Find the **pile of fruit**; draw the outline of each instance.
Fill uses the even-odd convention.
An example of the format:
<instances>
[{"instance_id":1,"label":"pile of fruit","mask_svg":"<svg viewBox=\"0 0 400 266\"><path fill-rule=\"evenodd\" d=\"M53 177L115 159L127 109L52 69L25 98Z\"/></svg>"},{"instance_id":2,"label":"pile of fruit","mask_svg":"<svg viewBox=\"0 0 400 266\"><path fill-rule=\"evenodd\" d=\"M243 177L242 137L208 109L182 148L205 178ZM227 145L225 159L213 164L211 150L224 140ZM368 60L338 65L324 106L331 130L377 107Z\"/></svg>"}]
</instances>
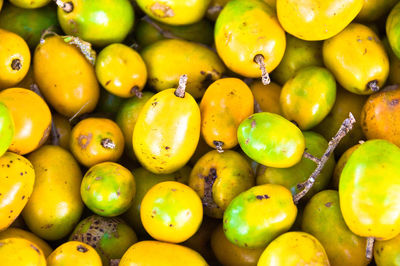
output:
<instances>
[{"instance_id":1,"label":"pile of fruit","mask_svg":"<svg viewBox=\"0 0 400 266\"><path fill-rule=\"evenodd\" d=\"M283 265L400 265L400 86L400 4L398 0L26 0L0 0L0 265L10 266L41 265L121 265L229 265Z\"/></svg>"}]
</instances>

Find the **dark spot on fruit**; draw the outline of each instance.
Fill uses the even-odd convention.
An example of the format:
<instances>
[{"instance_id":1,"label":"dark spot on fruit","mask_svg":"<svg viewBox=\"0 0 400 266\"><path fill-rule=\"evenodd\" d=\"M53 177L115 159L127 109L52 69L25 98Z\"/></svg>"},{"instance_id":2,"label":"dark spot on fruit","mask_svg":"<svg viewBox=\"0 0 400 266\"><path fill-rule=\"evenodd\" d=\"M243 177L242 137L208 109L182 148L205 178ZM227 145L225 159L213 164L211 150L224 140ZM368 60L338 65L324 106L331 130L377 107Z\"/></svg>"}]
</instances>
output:
<instances>
[{"instance_id":1,"label":"dark spot on fruit","mask_svg":"<svg viewBox=\"0 0 400 266\"><path fill-rule=\"evenodd\" d=\"M174 225L170 224L169 223L169 227L172 227Z\"/></svg>"},{"instance_id":2,"label":"dark spot on fruit","mask_svg":"<svg viewBox=\"0 0 400 266\"><path fill-rule=\"evenodd\" d=\"M25 199L25 195L23 195L22 198L23 201ZM0 195L1 195L1 194L0 193Z\"/></svg>"},{"instance_id":3,"label":"dark spot on fruit","mask_svg":"<svg viewBox=\"0 0 400 266\"><path fill-rule=\"evenodd\" d=\"M80 134L77 138L78 144L82 149L86 149L88 145L89 145L91 141L93 136L92 133L90 133L87 135Z\"/></svg>"},{"instance_id":4,"label":"dark spot on fruit","mask_svg":"<svg viewBox=\"0 0 400 266\"><path fill-rule=\"evenodd\" d=\"M7 167L10 168L10 166L11 165L7 164Z\"/></svg>"},{"instance_id":5,"label":"dark spot on fruit","mask_svg":"<svg viewBox=\"0 0 400 266\"><path fill-rule=\"evenodd\" d=\"M94 179L97 181L102 180L102 177L100 176L98 176Z\"/></svg>"},{"instance_id":6,"label":"dark spot on fruit","mask_svg":"<svg viewBox=\"0 0 400 266\"><path fill-rule=\"evenodd\" d=\"M266 195L256 195L256 198L259 200L265 199L269 199L270 197L269 196L265 194Z\"/></svg>"},{"instance_id":7,"label":"dark spot on fruit","mask_svg":"<svg viewBox=\"0 0 400 266\"><path fill-rule=\"evenodd\" d=\"M175 192L177 190L175 189L171 189L171 191Z\"/></svg>"},{"instance_id":8,"label":"dark spot on fruit","mask_svg":"<svg viewBox=\"0 0 400 266\"><path fill-rule=\"evenodd\" d=\"M389 104L392 106L396 106L398 103L399 105L400 99L393 99Z\"/></svg>"},{"instance_id":9,"label":"dark spot on fruit","mask_svg":"<svg viewBox=\"0 0 400 266\"><path fill-rule=\"evenodd\" d=\"M202 75L205 75L207 73L204 71L200 71L201 76Z\"/></svg>"},{"instance_id":10,"label":"dark spot on fruit","mask_svg":"<svg viewBox=\"0 0 400 266\"><path fill-rule=\"evenodd\" d=\"M331 207L333 203L332 202L329 202L325 203L325 206L329 208L330 207Z\"/></svg>"},{"instance_id":11,"label":"dark spot on fruit","mask_svg":"<svg viewBox=\"0 0 400 266\"><path fill-rule=\"evenodd\" d=\"M87 248L82 245L78 245L77 248L78 251L84 253L85 253L89 250Z\"/></svg>"},{"instance_id":12,"label":"dark spot on fruit","mask_svg":"<svg viewBox=\"0 0 400 266\"><path fill-rule=\"evenodd\" d=\"M52 227L54 225L52 224L47 224L41 227L43 229L48 229Z\"/></svg>"},{"instance_id":13,"label":"dark spot on fruit","mask_svg":"<svg viewBox=\"0 0 400 266\"><path fill-rule=\"evenodd\" d=\"M245 242L244 245L247 249L248 245L247 242L246 244Z\"/></svg>"},{"instance_id":14,"label":"dark spot on fruit","mask_svg":"<svg viewBox=\"0 0 400 266\"><path fill-rule=\"evenodd\" d=\"M106 86L110 84L111 80L108 80L105 84Z\"/></svg>"},{"instance_id":15,"label":"dark spot on fruit","mask_svg":"<svg viewBox=\"0 0 400 266\"><path fill-rule=\"evenodd\" d=\"M10 213L13 213L13 210L10 210Z\"/></svg>"},{"instance_id":16,"label":"dark spot on fruit","mask_svg":"<svg viewBox=\"0 0 400 266\"><path fill-rule=\"evenodd\" d=\"M20 174L22 177L23 173L23 172L21 172Z\"/></svg>"},{"instance_id":17,"label":"dark spot on fruit","mask_svg":"<svg viewBox=\"0 0 400 266\"><path fill-rule=\"evenodd\" d=\"M32 244L30 244L30 247L35 250L38 254L41 254L40 251L37 247Z\"/></svg>"},{"instance_id":18,"label":"dark spot on fruit","mask_svg":"<svg viewBox=\"0 0 400 266\"><path fill-rule=\"evenodd\" d=\"M256 125L256 121L254 119L251 124L251 126L253 129Z\"/></svg>"},{"instance_id":19,"label":"dark spot on fruit","mask_svg":"<svg viewBox=\"0 0 400 266\"><path fill-rule=\"evenodd\" d=\"M250 140L248 137L245 142L245 144L248 144Z\"/></svg>"},{"instance_id":20,"label":"dark spot on fruit","mask_svg":"<svg viewBox=\"0 0 400 266\"><path fill-rule=\"evenodd\" d=\"M370 36L369 36L366 38L370 41L372 41L374 39Z\"/></svg>"},{"instance_id":21,"label":"dark spot on fruit","mask_svg":"<svg viewBox=\"0 0 400 266\"><path fill-rule=\"evenodd\" d=\"M166 145L165 150L169 150L170 148L171 147L167 146Z\"/></svg>"}]
</instances>

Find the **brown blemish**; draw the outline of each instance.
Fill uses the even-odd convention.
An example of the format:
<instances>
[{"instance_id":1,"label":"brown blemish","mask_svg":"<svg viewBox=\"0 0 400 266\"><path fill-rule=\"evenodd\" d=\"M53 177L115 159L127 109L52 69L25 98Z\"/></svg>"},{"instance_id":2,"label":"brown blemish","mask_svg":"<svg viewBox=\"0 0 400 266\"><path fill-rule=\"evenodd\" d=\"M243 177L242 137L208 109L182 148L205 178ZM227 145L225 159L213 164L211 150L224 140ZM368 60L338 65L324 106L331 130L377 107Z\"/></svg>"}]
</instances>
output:
<instances>
[{"instance_id":1,"label":"brown blemish","mask_svg":"<svg viewBox=\"0 0 400 266\"><path fill-rule=\"evenodd\" d=\"M172 8L167 5L163 3L156 2L150 6L150 10L152 13L154 15L161 18L172 17L174 16L174 12Z\"/></svg>"},{"instance_id":2,"label":"brown blemish","mask_svg":"<svg viewBox=\"0 0 400 266\"><path fill-rule=\"evenodd\" d=\"M100 176L98 176L94 179L97 181L102 180L104 178Z\"/></svg>"},{"instance_id":3,"label":"brown blemish","mask_svg":"<svg viewBox=\"0 0 400 266\"><path fill-rule=\"evenodd\" d=\"M248 137L245 142L245 144L248 144L250 140Z\"/></svg>"},{"instance_id":4,"label":"brown blemish","mask_svg":"<svg viewBox=\"0 0 400 266\"><path fill-rule=\"evenodd\" d=\"M78 251L84 253L85 253L89 250L87 248L82 245L78 245L77 248Z\"/></svg>"},{"instance_id":5,"label":"brown blemish","mask_svg":"<svg viewBox=\"0 0 400 266\"><path fill-rule=\"evenodd\" d=\"M209 173L208 175L203 177L204 179L204 195L202 199L203 206L207 209L205 210L210 209L219 208L219 206L214 202L212 192L212 188L214 183L217 178L217 172L215 168L210 168Z\"/></svg>"},{"instance_id":6,"label":"brown blemish","mask_svg":"<svg viewBox=\"0 0 400 266\"><path fill-rule=\"evenodd\" d=\"M169 150L170 148L171 147L167 146L166 145L165 150Z\"/></svg>"},{"instance_id":7,"label":"brown blemish","mask_svg":"<svg viewBox=\"0 0 400 266\"><path fill-rule=\"evenodd\" d=\"M270 197L266 194L264 195L256 195L256 198L259 200L265 199L269 199Z\"/></svg>"},{"instance_id":8,"label":"brown blemish","mask_svg":"<svg viewBox=\"0 0 400 266\"><path fill-rule=\"evenodd\" d=\"M47 224L41 227L43 229L49 229L54 226L52 225L54 224Z\"/></svg>"},{"instance_id":9,"label":"brown blemish","mask_svg":"<svg viewBox=\"0 0 400 266\"><path fill-rule=\"evenodd\" d=\"M254 119L251 124L251 128L255 128L256 124L256 122Z\"/></svg>"},{"instance_id":10,"label":"brown blemish","mask_svg":"<svg viewBox=\"0 0 400 266\"><path fill-rule=\"evenodd\" d=\"M159 102L156 101L152 102L152 106L155 107L158 103Z\"/></svg>"},{"instance_id":11,"label":"brown blemish","mask_svg":"<svg viewBox=\"0 0 400 266\"><path fill-rule=\"evenodd\" d=\"M38 254L41 254L40 250L35 246L32 244L30 244L30 247L35 250Z\"/></svg>"},{"instance_id":12,"label":"brown blemish","mask_svg":"<svg viewBox=\"0 0 400 266\"><path fill-rule=\"evenodd\" d=\"M21 59L13 59L11 63L11 67L12 69L17 71L21 69L22 68L22 64L20 60Z\"/></svg>"},{"instance_id":13,"label":"brown blemish","mask_svg":"<svg viewBox=\"0 0 400 266\"><path fill-rule=\"evenodd\" d=\"M111 80L108 80L105 84L106 86L110 84Z\"/></svg>"},{"instance_id":14,"label":"brown blemish","mask_svg":"<svg viewBox=\"0 0 400 266\"><path fill-rule=\"evenodd\" d=\"M332 202L329 202L325 203L325 206L329 208L330 207L331 207L333 203Z\"/></svg>"},{"instance_id":15,"label":"brown blemish","mask_svg":"<svg viewBox=\"0 0 400 266\"><path fill-rule=\"evenodd\" d=\"M80 134L77 139L78 143L78 144L82 149L86 149L87 147L90 143L93 137L92 133L90 133L87 135Z\"/></svg>"}]
</instances>

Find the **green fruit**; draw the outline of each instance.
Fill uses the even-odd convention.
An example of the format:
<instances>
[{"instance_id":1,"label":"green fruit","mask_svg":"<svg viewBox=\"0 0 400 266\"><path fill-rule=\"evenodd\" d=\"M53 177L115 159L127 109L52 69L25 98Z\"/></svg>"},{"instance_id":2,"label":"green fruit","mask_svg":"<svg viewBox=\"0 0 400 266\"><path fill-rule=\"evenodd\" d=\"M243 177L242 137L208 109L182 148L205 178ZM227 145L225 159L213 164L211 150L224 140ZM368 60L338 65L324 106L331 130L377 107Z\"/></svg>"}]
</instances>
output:
<instances>
[{"instance_id":1,"label":"green fruit","mask_svg":"<svg viewBox=\"0 0 400 266\"><path fill-rule=\"evenodd\" d=\"M392 10L387 18L386 25L386 33L391 47L393 51L398 58L400 58L400 1Z\"/></svg>"},{"instance_id":2,"label":"green fruit","mask_svg":"<svg viewBox=\"0 0 400 266\"><path fill-rule=\"evenodd\" d=\"M90 168L83 178L80 189L83 202L90 209L95 213L107 217L111 217L119 215L126 211L130 206L135 195L135 181L133 176L130 171L117 163L109 162L106 162L97 164Z\"/></svg>"},{"instance_id":3,"label":"green fruit","mask_svg":"<svg viewBox=\"0 0 400 266\"><path fill-rule=\"evenodd\" d=\"M72 12L67 12L60 8L58 8L58 20L63 30L66 34L76 36L99 47L102 47L112 43L122 42L131 30L134 24L134 11L132 5L129 0L99 0L95 1L87 0L71 0L72 8Z\"/></svg>"},{"instance_id":4,"label":"green fruit","mask_svg":"<svg viewBox=\"0 0 400 266\"><path fill-rule=\"evenodd\" d=\"M291 191L293 195L294 195L300 191L297 187L298 184L306 181L313 172L317 166L313 161L303 157L299 163L289 168L278 168L268 167L261 165L259 166L259 170L257 174L257 183L258 185L270 183L283 185ZM328 142L320 135L311 131L309 132L303 132L305 139L305 145L307 152L317 158L321 158L328 146ZM304 198L308 199L318 192L326 188L328 185L331 178L335 163L333 156L331 156L325 165L312 188Z\"/></svg>"},{"instance_id":5,"label":"green fruit","mask_svg":"<svg viewBox=\"0 0 400 266\"><path fill-rule=\"evenodd\" d=\"M100 90L100 96L99 101L96 108L96 111L101 113L112 118L113 117L115 116L124 101L124 99L113 94L102 88Z\"/></svg>"},{"instance_id":6,"label":"green fruit","mask_svg":"<svg viewBox=\"0 0 400 266\"><path fill-rule=\"evenodd\" d=\"M228 240L241 247L250 248L258 248L267 246L274 238L290 229L294 222L297 214L297 208L293 202L292 195L289 190L282 186L273 184L265 184L267 185L256 186L240 194L232 200L225 212L223 218L223 226L225 234Z\"/></svg>"},{"instance_id":7,"label":"green fruit","mask_svg":"<svg viewBox=\"0 0 400 266\"><path fill-rule=\"evenodd\" d=\"M0 157L6 152L11 144L14 134L14 124L13 119L9 110L4 104L0 102L0 153Z\"/></svg>"},{"instance_id":8,"label":"green fruit","mask_svg":"<svg viewBox=\"0 0 400 266\"><path fill-rule=\"evenodd\" d=\"M299 128L281 116L276 114L265 112L257 113L242 121L238 128L238 141L242 149L250 158L259 163L266 166L284 168L290 167L296 164L301 160L305 146L305 140L303 135Z\"/></svg>"},{"instance_id":9,"label":"green fruit","mask_svg":"<svg viewBox=\"0 0 400 266\"><path fill-rule=\"evenodd\" d=\"M137 237L134 231L120 219L116 218L109 218L93 215L81 221L76 227L68 240L79 241L87 244L96 249L102 260L103 265L106 266L111 265L109 260L116 259L120 259L128 248L132 245L137 242Z\"/></svg>"}]
</instances>

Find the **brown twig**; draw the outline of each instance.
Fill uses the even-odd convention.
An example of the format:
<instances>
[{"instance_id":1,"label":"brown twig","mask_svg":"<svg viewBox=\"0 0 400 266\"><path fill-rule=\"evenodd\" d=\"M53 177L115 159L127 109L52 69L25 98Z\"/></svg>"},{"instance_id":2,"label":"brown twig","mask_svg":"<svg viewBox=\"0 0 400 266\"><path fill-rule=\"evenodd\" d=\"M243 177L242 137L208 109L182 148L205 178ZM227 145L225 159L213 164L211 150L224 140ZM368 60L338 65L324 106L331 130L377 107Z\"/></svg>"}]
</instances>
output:
<instances>
[{"instance_id":1,"label":"brown twig","mask_svg":"<svg viewBox=\"0 0 400 266\"><path fill-rule=\"evenodd\" d=\"M320 162L320 159L314 156L306 151L304 151L303 156L304 157L316 163L317 164L321 163Z\"/></svg>"},{"instance_id":2,"label":"brown twig","mask_svg":"<svg viewBox=\"0 0 400 266\"><path fill-rule=\"evenodd\" d=\"M374 243L375 240L374 237L369 237L367 238L366 249L366 257L369 261L370 260L372 259Z\"/></svg>"},{"instance_id":3,"label":"brown twig","mask_svg":"<svg viewBox=\"0 0 400 266\"><path fill-rule=\"evenodd\" d=\"M268 73L266 70L264 59L264 56L260 54L257 54L254 58L254 62L255 62L258 64L261 71L261 78L263 85L267 85L270 84L271 81Z\"/></svg>"},{"instance_id":4,"label":"brown twig","mask_svg":"<svg viewBox=\"0 0 400 266\"><path fill-rule=\"evenodd\" d=\"M185 92L188 78L186 74L184 74L180 76L179 80L179 84L174 94L178 97L183 98L185 97Z\"/></svg>"},{"instance_id":5,"label":"brown twig","mask_svg":"<svg viewBox=\"0 0 400 266\"><path fill-rule=\"evenodd\" d=\"M327 161L334 150L344 136L352 129L353 125L356 121L351 112L349 118L345 119L340 128L336 134L329 143L328 147L322 157L320 158L316 168L309 178L305 182L298 184L298 188L302 190L293 197L294 203L297 204L301 198L305 196L315 183L317 177L318 177Z\"/></svg>"}]
</instances>

